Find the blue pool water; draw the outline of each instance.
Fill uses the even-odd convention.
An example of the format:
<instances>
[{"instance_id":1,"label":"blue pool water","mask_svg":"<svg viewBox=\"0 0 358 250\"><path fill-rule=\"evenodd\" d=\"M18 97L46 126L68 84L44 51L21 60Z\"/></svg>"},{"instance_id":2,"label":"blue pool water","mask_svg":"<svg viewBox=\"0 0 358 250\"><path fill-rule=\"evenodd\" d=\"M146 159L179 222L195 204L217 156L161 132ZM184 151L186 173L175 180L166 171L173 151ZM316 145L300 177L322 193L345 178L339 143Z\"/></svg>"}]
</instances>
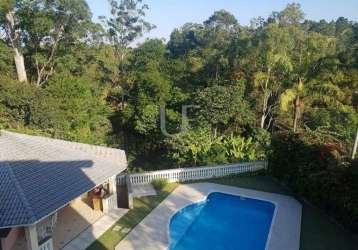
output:
<instances>
[{"instance_id":1,"label":"blue pool water","mask_svg":"<svg viewBox=\"0 0 358 250\"><path fill-rule=\"evenodd\" d=\"M259 200L215 192L208 195L207 199L202 202L190 205L177 212L171 219L169 227L170 231L170 243L169 250L264 250L270 229L275 207L273 203Z\"/></svg>"}]
</instances>

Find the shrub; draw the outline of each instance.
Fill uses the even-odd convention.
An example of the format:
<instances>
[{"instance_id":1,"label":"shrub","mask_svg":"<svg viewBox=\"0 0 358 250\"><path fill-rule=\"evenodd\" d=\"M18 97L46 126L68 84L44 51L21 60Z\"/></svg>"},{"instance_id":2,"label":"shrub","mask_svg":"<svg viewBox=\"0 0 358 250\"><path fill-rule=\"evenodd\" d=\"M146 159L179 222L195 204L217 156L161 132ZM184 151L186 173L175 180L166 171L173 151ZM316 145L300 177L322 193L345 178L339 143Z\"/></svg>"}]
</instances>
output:
<instances>
[{"instance_id":1,"label":"shrub","mask_svg":"<svg viewBox=\"0 0 358 250\"><path fill-rule=\"evenodd\" d=\"M210 129L204 128L194 130L190 129L185 135L178 135L166 141L169 149L169 153L168 156L180 165L188 166L221 164L232 163L243 161L263 160L267 158L267 154L270 149L269 137L266 135L254 135L255 137L249 136L245 137L233 135L234 134L215 137L211 135Z\"/></svg>"},{"instance_id":2,"label":"shrub","mask_svg":"<svg viewBox=\"0 0 358 250\"><path fill-rule=\"evenodd\" d=\"M358 168L353 163L349 166L341 166L339 160L336 156L336 151L326 145L319 144L313 141L310 142L310 138L305 138L301 135L284 135L275 135L272 142L273 150L269 160L269 171L276 177L288 185L296 193L300 196L304 197L314 204L323 209L330 215L355 232L358 232Z\"/></svg>"},{"instance_id":3,"label":"shrub","mask_svg":"<svg viewBox=\"0 0 358 250\"><path fill-rule=\"evenodd\" d=\"M179 165L184 165L188 166L193 165L203 164L206 160L205 158L209 151L211 147L212 141L210 134L210 129L207 128L199 129L196 130L190 129L183 135L180 134L176 135L172 138L165 140L169 150L168 156L173 160Z\"/></svg>"},{"instance_id":4,"label":"shrub","mask_svg":"<svg viewBox=\"0 0 358 250\"><path fill-rule=\"evenodd\" d=\"M158 191L162 191L167 184L168 184L168 180L163 178L155 178L157 179L152 180L151 184L152 184L154 188Z\"/></svg>"}]
</instances>

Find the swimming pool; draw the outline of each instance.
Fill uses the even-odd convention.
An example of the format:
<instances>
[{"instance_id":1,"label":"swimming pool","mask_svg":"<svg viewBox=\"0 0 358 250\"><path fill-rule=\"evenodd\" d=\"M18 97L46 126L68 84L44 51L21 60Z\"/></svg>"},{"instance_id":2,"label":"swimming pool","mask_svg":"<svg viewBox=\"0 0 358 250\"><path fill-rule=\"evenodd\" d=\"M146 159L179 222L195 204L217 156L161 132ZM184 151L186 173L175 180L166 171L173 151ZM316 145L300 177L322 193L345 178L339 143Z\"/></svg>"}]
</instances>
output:
<instances>
[{"instance_id":1,"label":"swimming pool","mask_svg":"<svg viewBox=\"0 0 358 250\"><path fill-rule=\"evenodd\" d=\"M269 233L275 208L274 204L270 202L217 192L209 194L206 199L202 202L192 204L180 210L171 218L169 226L170 245L168 250L252 250L265 250L265 248Z\"/></svg>"}]
</instances>

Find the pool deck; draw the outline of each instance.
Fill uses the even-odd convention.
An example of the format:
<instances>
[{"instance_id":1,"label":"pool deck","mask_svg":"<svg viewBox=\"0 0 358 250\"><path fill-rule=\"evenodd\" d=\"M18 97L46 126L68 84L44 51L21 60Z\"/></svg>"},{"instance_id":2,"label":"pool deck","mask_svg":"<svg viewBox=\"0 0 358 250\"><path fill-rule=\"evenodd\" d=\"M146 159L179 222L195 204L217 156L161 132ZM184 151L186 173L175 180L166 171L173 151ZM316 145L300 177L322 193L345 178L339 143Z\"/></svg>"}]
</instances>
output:
<instances>
[{"instance_id":1,"label":"pool deck","mask_svg":"<svg viewBox=\"0 0 358 250\"><path fill-rule=\"evenodd\" d=\"M302 206L297 200L289 196L282 195L241 188L210 183L197 183L195 184L189 184L181 185L175 190L122 240L115 248L115 250L164 250L168 248L169 244L168 227L171 217L180 209L192 203L205 199L208 194L212 192L220 192L273 202L276 206L272 224L266 247L266 250L299 250Z\"/></svg>"}]
</instances>

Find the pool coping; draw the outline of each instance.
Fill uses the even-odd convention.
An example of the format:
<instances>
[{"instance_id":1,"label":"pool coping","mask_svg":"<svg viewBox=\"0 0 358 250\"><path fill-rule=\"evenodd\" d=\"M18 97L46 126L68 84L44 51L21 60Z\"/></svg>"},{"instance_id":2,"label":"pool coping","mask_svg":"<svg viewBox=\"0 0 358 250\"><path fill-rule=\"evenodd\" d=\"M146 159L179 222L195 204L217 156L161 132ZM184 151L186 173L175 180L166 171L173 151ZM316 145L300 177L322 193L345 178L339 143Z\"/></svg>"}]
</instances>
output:
<instances>
[{"instance_id":1,"label":"pool coping","mask_svg":"<svg viewBox=\"0 0 358 250\"><path fill-rule=\"evenodd\" d=\"M169 239L168 227L171 217L178 211L186 206L196 202L202 201L209 194L213 192L219 192L272 202L275 206L274 214L270 230L266 244L266 250L299 250L301 221L302 211L302 205L292 197L278 194L217 184L211 183L196 183L194 184L187 184L181 185L177 188L164 200L146 217L116 246L115 250L163 250L168 248L170 240Z\"/></svg>"}]
</instances>

